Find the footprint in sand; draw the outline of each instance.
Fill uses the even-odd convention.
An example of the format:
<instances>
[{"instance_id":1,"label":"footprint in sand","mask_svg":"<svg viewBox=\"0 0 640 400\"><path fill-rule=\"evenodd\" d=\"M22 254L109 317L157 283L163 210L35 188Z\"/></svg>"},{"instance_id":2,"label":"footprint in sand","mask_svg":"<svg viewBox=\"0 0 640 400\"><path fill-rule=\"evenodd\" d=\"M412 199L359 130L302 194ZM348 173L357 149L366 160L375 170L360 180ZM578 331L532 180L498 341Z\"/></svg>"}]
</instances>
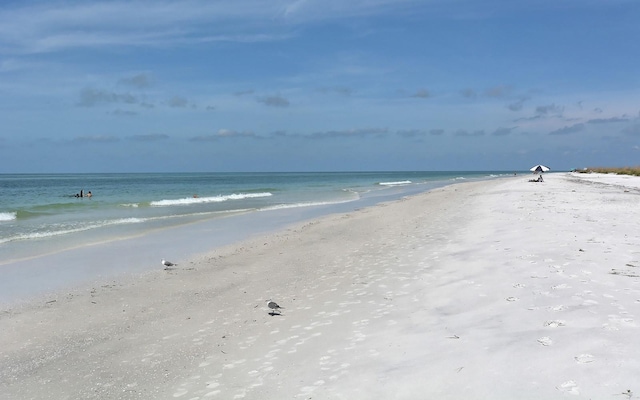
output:
<instances>
[{"instance_id":1,"label":"footprint in sand","mask_svg":"<svg viewBox=\"0 0 640 400\"><path fill-rule=\"evenodd\" d=\"M515 288L522 288L526 287L526 285L519 283L517 283L512 286Z\"/></svg>"},{"instance_id":2,"label":"footprint in sand","mask_svg":"<svg viewBox=\"0 0 640 400\"><path fill-rule=\"evenodd\" d=\"M552 339L551 339L548 337L542 337L537 340L541 345L546 346L551 346L553 343Z\"/></svg>"},{"instance_id":3,"label":"footprint in sand","mask_svg":"<svg viewBox=\"0 0 640 400\"><path fill-rule=\"evenodd\" d=\"M557 327L561 327L566 325L565 321L559 320L553 320L551 321L546 321L544 324L545 327L553 327L553 328Z\"/></svg>"},{"instance_id":4,"label":"footprint in sand","mask_svg":"<svg viewBox=\"0 0 640 400\"><path fill-rule=\"evenodd\" d=\"M183 396L188 393L188 390L183 388L181 388L173 394L173 397L179 397Z\"/></svg>"},{"instance_id":5,"label":"footprint in sand","mask_svg":"<svg viewBox=\"0 0 640 400\"><path fill-rule=\"evenodd\" d=\"M570 380L563 383L557 386L556 389L562 392L574 395L580 395L579 388L577 385L574 381Z\"/></svg>"},{"instance_id":6,"label":"footprint in sand","mask_svg":"<svg viewBox=\"0 0 640 400\"><path fill-rule=\"evenodd\" d=\"M515 297L507 297L506 300L510 302L514 302L519 300L519 298Z\"/></svg>"},{"instance_id":7,"label":"footprint in sand","mask_svg":"<svg viewBox=\"0 0 640 400\"><path fill-rule=\"evenodd\" d=\"M560 284L558 285L552 286L552 289L557 290L568 289L572 287L566 284Z\"/></svg>"},{"instance_id":8,"label":"footprint in sand","mask_svg":"<svg viewBox=\"0 0 640 400\"><path fill-rule=\"evenodd\" d=\"M610 331L617 331L624 327L636 327L635 321L631 318L626 318L616 315L609 315L609 323L602 324L603 329Z\"/></svg>"},{"instance_id":9,"label":"footprint in sand","mask_svg":"<svg viewBox=\"0 0 640 400\"><path fill-rule=\"evenodd\" d=\"M595 357L593 355L589 354L582 354L575 357L574 358L577 362L581 364L588 363L595 361Z\"/></svg>"}]
</instances>

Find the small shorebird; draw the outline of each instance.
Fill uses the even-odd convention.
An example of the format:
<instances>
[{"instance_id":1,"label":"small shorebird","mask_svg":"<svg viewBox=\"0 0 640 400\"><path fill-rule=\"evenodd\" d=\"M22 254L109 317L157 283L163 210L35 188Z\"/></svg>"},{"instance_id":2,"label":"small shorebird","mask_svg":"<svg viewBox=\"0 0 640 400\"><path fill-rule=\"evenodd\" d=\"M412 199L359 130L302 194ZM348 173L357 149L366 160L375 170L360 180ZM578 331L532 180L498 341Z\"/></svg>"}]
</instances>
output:
<instances>
[{"instance_id":1,"label":"small shorebird","mask_svg":"<svg viewBox=\"0 0 640 400\"><path fill-rule=\"evenodd\" d=\"M170 267L177 266L177 264L171 262L164 259L162 259L161 262L162 264L165 268L165 270L170 269Z\"/></svg>"},{"instance_id":2,"label":"small shorebird","mask_svg":"<svg viewBox=\"0 0 640 400\"><path fill-rule=\"evenodd\" d=\"M277 303L270 300L266 300L268 301L268 307L272 310L270 313L271 315L275 315L277 310L277 314L280 314L280 309L284 309L284 307L279 306Z\"/></svg>"}]
</instances>

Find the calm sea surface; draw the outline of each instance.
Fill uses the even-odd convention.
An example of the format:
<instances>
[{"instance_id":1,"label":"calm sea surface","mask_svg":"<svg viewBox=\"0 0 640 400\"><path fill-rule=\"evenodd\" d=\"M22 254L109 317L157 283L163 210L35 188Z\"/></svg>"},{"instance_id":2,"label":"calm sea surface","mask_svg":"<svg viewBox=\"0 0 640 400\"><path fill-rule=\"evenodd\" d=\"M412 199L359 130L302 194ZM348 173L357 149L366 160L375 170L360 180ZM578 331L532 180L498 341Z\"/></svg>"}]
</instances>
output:
<instances>
[{"instance_id":1,"label":"calm sea surface","mask_svg":"<svg viewBox=\"0 0 640 400\"><path fill-rule=\"evenodd\" d=\"M131 174L10 174L0 175L0 265L53 252L122 237L142 235L154 230L176 226L202 220L277 209L296 209L322 206L331 213L330 206L342 204L365 205L427 190L465 179L489 179L505 173L487 171L483 172L356 172L334 173L211 173ZM93 197L75 197L82 190L85 195L90 191Z\"/></svg>"},{"instance_id":2,"label":"calm sea surface","mask_svg":"<svg viewBox=\"0 0 640 400\"><path fill-rule=\"evenodd\" d=\"M347 212L462 181L487 180L512 173L489 172L382 172L316 173L199 173L149 174L0 174L0 305L7 305L92 282L109 281L119 276L139 273L160 268L160 258L166 258L183 266L193 257L209 254L217 248L258 235L282 229L290 224L337 212ZM75 197L82 190L84 194L92 191L92 197Z\"/></svg>"}]
</instances>

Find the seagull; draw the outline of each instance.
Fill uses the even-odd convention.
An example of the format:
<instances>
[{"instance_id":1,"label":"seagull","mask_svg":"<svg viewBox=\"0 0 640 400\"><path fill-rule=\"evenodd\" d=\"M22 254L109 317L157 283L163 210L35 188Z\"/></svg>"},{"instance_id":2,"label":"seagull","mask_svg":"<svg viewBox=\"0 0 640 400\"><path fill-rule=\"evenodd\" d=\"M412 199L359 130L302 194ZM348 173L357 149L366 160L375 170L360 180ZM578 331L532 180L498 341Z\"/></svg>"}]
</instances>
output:
<instances>
[{"instance_id":1,"label":"seagull","mask_svg":"<svg viewBox=\"0 0 640 400\"><path fill-rule=\"evenodd\" d=\"M165 266L165 270L167 270L171 268L169 267L177 266L177 264L171 262L164 259L162 259L161 262L162 265Z\"/></svg>"},{"instance_id":2,"label":"seagull","mask_svg":"<svg viewBox=\"0 0 640 400\"><path fill-rule=\"evenodd\" d=\"M268 307L272 310L273 310L270 314L274 316L277 310L279 315L280 313L279 309L283 309L284 307L279 306L277 303L270 300L266 300L268 301Z\"/></svg>"}]
</instances>

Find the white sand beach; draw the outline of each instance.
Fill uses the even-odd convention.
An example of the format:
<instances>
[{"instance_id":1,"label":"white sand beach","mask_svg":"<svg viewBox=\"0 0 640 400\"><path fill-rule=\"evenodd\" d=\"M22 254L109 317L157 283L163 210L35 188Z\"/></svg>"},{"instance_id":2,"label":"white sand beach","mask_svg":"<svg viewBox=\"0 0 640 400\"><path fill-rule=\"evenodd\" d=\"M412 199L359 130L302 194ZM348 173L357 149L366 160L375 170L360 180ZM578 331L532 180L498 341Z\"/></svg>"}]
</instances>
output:
<instances>
[{"instance_id":1,"label":"white sand beach","mask_svg":"<svg viewBox=\"0 0 640 400\"><path fill-rule=\"evenodd\" d=\"M153 271L144 275L62 293L23 306L2 310L0 317L0 399L564 399L631 399L640 393L640 179L595 174L545 173L543 183L532 183L523 175L488 181L457 184L409 198L348 213L318 218L276 233L213 251L210 255L191 260L170 260L179 264L175 269ZM280 315L270 315L269 299L283 307Z\"/></svg>"}]
</instances>

